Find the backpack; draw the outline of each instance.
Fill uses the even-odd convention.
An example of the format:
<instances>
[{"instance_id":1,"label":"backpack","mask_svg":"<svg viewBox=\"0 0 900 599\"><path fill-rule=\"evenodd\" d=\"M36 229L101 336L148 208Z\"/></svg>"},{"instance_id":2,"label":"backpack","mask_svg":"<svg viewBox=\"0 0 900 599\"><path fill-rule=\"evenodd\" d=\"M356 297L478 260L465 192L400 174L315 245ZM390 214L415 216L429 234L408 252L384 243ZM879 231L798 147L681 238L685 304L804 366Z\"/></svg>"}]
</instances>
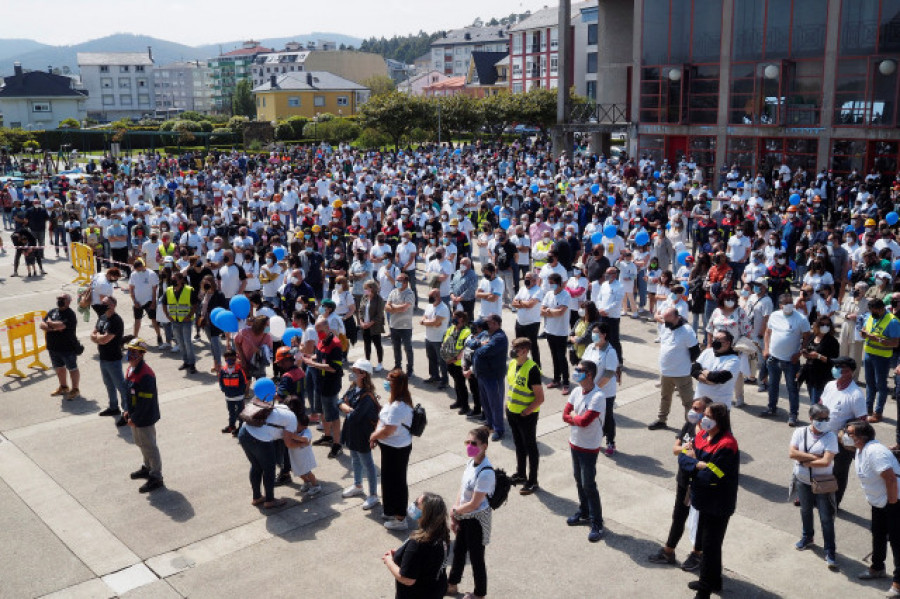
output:
<instances>
[{"instance_id":1,"label":"backpack","mask_svg":"<svg viewBox=\"0 0 900 599\"><path fill-rule=\"evenodd\" d=\"M461 331L456 331L455 333L448 336L442 342L439 353L442 360L448 363L453 362L459 353L456 346L459 336Z\"/></svg>"},{"instance_id":2,"label":"backpack","mask_svg":"<svg viewBox=\"0 0 900 599\"><path fill-rule=\"evenodd\" d=\"M246 404L239 415L239 419L249 425L259 427L268 425L277 428L283 428L281 425L269 424L266 421L273 411L275 406L274 401L270 402L266 402L258 398L254 398Z\"/></svg>"},{"instance_id":3,"label":"backpack","mask_svg":"<svg viewBox=\"0 0 900 599\"><path fill-rule=\"evenodd\" d=\"M494 469L490 465L479 470L479 474L485 470L493 470L495 473L495 491L487 496L489 506L494 510L498 509L507 501L510 490L512 486L512 482L510 478L503 469Z\"/></svg>"},{"instance_id":4,"label":"backpack","mask_svg":"<svg viewBox=\"0 0 900 599\"><path fill-rule=\"evenodd\" d=\"M402 425L414 436L421 436L427 424L427 417L425 409L421 404L417 404L413 409L413 414L412 421L410 426Z\"/></svg>"}]
</instances>

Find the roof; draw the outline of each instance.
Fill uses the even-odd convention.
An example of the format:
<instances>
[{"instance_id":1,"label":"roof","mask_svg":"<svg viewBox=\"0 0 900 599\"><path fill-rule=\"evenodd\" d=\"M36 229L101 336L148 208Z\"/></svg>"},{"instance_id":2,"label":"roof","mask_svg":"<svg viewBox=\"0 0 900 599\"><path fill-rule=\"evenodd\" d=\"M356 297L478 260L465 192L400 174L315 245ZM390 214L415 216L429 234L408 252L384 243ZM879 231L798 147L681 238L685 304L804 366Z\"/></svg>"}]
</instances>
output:
<instances>
[{"instance_id":1,"label":"roof","mask_svg":"<svg viewBox=\"0 0 900 599\"><path fill-rule=\"evenodd\" d=\"M220 57L232 57L252 55L263 53L270 53L275 51L273 49L257 45L249 48L242 47L220 55Z\"/></svg>"},{"instance_id":2,"label":"roof","mask_svg":"<svg viewBox=\"0 0 900 599\"><path fill-rule=\"evenodd\" d=\"M275 64L282 63L286 64L295 63L304 63L310 54L310 50L300 50L296 51L265 52L255 57L254 64Z\"/></svg>"},{"instance_id":3,"label":"roof","mask_svg":"<svg viewBox=\"0 0 900 599\"><path fill-rule=\"evenodd\" d=\"M462 75L457 77L452 77L442 81L426 86L425 89L432 91L464 87L466 83L466 78Z\"/></svg>"},{"instance_id":4,"label":"roof","mask_svg":"<svg viewBox=\"0 0 900 599\"><path fill-rule=\"evenodd\" d=\"M315 90L362 91L369 88L334 74L322 71L307 71L303 72L284 74L277 77L275 91L306 91ZM265 83L254 88L253 93L272 91L271 78L268 78ZM313 79L312 86L308 82L310 75Z\"/></svg>"},{"instance_id":5,"label":"roof","mask_svg":"<svg viewBox=\"0 0 900 599\"><path fill-rule=\"evenodd\" d=\"M479 51L472 52L471 56L477 76L478 82L482 85L493 85L497 79L497 73L496 64L501 60L509 57L508 53L502 52L484 52Z\"/></svg>"},{"instance_id":6,"label":"roof","mask_svg":"<svg viewBox=\"0 0 900 599\"><path fill-rule=\"evenodd\" d=\"M506 54L506 55L495 63L495 67L506 66L508 67L510 63L510 58L508 54Z\"/></svg>"},{"instance_id":7,"label":"roof","mask_svg":"<svg viewBox=\"0 0 900 599\"><path fill-rule=\"evenodd\" d=\"M504 42L508 41L508 30L502 26L496 26L494 27L468 27L449 31L442 37L432 42L431 46L439 46L469 44L492 42Z\"/></svg>"},{"instance_id":8,"label":"roof","mask_svg":"<svg viewBox=\"0 0 900 599\"><path fill-rule=\"evenodd\" d=\"M538 10L509 29L510 32L522 31L557 26L559 19L559 10L558 6L554 6ZM584 2L573 3L570 11L570 15L576 15L584 8L597 5L596 1L588 1Z\"/></svg>"},{"instance_id":9,"label":"roof","mask_svg":"<svg viewBox=\"0 0 900 599\"><path fill-rule=\"evenodd\" d=\"M73 89L72 84L73 80L69 77L48 73L44 71L30 71L3 78L3 84L0 88L0 98L37 97L58 97L87 98L87 91Z\"/></svg>"},{"instance_id":10,"label":"roof","mask_svg":"<svg viewBox=\"0 0 900 599\"><path fill-rule=\"evenodd\" d=\"M125 52L85 53L79 52L77 55L77 64L80 66L104 66L127 65L141 65L150 66L154 64L147 52Z\"/></svg>"}]
</instances>

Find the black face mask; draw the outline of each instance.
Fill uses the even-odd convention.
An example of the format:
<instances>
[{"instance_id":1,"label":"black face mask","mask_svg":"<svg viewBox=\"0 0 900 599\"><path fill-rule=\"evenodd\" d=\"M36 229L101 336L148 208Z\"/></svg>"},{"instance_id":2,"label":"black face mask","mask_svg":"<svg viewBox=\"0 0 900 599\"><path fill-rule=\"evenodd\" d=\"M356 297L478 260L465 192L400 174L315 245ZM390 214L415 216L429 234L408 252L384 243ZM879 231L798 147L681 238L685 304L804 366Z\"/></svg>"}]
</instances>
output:
<instances>
[{"instance_id":1,"label":"black face mask","mask_svg":"<svg viewBox=\"0 0 900 599\"><path fill-rule=\"evenodd\" d=\"M715 352L719 352L722 348L723 344L720 340L714 340L711 345L711 346Z\"/></svg>"},{"instance_id":2,"label":"black face mask","mask_svg":"<svg viewBox=\"0 0 900 599\"><path fill-rule=\"evenodd\" d=\"M56 303L57 307L61 309L65 308L66 303L65 300L59 299L58 299Z\"/></svg>"},{"instance_id":3,"label":"black face mask","mask_svg":"<svg viewBox=\"0 0 900 599\"><path fill-rule=\"evenodd\" d=\"M674 323L668 322L664 322L664 326L669 329L671 330L675 330L679 326L679 322L677 321Z\"/></svg>"},{"instance_id":4,"label":"black face mask","mask_svg":"<svg viewBox=\"0 0 900 599\"><path fill-rule=\"evenodd\" d=\"M516 350L512 349L511 351L510 349L509 355L510 359L517 359L517 355L518 353Z\"/></svg>"}]
</instances>

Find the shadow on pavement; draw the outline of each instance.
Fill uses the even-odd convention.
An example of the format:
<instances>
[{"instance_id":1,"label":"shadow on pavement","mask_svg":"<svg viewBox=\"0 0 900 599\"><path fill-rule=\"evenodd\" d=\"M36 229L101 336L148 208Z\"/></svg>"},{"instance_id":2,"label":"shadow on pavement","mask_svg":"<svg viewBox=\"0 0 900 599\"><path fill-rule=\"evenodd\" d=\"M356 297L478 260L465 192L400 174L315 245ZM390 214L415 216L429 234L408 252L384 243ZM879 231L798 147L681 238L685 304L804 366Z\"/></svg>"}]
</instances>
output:
<instances>
[{"instance_id":1,"label":"shadow on pavement","mask_svg":"<svg viewBox=\"0 0 900 599\"><path fill-rule=\"evenodd\" d=\"M177 522L186 522L192 519L195 514L194 508L184 495L178 491L167 487L148 494L148 503Z\"/></svg>"},{"instance_id":2,"label":"shadow on pavement","mask_svg":"<svg viewBox=\"0 0 900 599\"><path fill-rule=\"evenodd\" d=\"M650 456L630 454L617 450L613 457L613 460L617 466L633 471L657 477L669 479L674 479L674 474L669 470L662 467L660 460Z\"/></svg>"},{"instance_id":3,"label":"shadow on pavement","mask_svg":"<svg viewBox=\"0 0 900 599\"><path fill-rule=\"evenodd\" d=\"M839 508L835 519L840 519L856 525L868 531L870 530L870 520L862 516L849 512L845 509Z\"/></svg>"},{"instance_id":4,"label":"shadow on pavement","mask_svg":"<svg viewBox=\"0 0 900 599\"><path fill-rule=\"evenodd\" d=\"M748 491L776 504L784 504L787 500L788 483L789 481L787 477L779 475L782 480L779 482L773 482L756 477L742 472L739 478L739 485L742 490Z\"/></svg>"},{"instance_id":5,"label":"shadow on pavement","mask_svg":"<svg viewBox=\"0 0 900 599\"><path fill-rule=\"evenodd\" d=\"M5 392L12 392L23 389L33 384L43 382L49 378L55 377L55 373L52 368L45 370L24 368L23 372L29 372L25 378L15 378L1 385L0 386L0 391Z\"/></svg>"},{"instance_id":6,"label":"shadow on pavement","mask_svg":"<svg viewBox=\"0 0 900 599\"><path fill-rule=\"evenodd\" d=\"M542 488L537 492L534 495L544 506L555 514L563 518L567 518L579 510L579 505L576 501L556 495Z\"/></svg>"},{"instance_id":7,"label":"shadow on pavement","mask_svg":"<svg viewBox=\"0 0 900 599\"><path fill-rule=\"evenodd\" d=\"M134 445L133 434L130 427L126 425L121 427L115 426L115 424L119 417L112 417L108 419L112 425L116 428L117 433L120 438L129 444Z\"/></svg>"},{"instance_id":8,"label":"shadow on pavement","mask_svg":"<svg viewBox=\"0 0 900 599\"><path fill-rule=\"evenodd\" d=\"M96 401L82 398L70 401L61 400L60 405L60 411L73 415L91 413L99 411L99 406Z\"/></svg>"}]
</instances>

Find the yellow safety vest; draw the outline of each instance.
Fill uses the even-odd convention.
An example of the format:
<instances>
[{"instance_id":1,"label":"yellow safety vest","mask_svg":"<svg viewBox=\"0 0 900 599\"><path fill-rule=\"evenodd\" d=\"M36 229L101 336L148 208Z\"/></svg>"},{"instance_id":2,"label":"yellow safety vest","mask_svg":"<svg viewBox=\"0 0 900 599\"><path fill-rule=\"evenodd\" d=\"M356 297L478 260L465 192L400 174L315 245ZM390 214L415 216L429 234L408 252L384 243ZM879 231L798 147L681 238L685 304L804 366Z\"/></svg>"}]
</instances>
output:
<instances>
[{"instance_id":1,"label":"yellow safety vest","mask_svg":"<svg viewBox=\"0 0 900 599\"><path fill-rule=\"evenodd\" d=\"M166 302L169 315L174 322L183 322L188 318L191 308L191 303L192 287L185 285L180 295L176 300L174 286L169 287L166 292Z\"/></svg>"},{"instance_id":2,"label":"yellow safety vest","mask_svg":"<svg viewBox=\"0 0 900 599\"><path fill-rule=\"evenodd\" d=\"M895 318L890 312L886 312L884 316L876 323L873 316L869 315L867 319L863 330L867 333L882 336L886 329ZM883 357L891 357L893 352L893 348L878 343L866 337L864 345L864 351L868 354Z\"/></svg>"},{"instance_id":3,"label":"yellow safety vest","mask_svg":"<svg viewBox=\"0 0 900 599\"><path fill-rule=\"evenodd\" d=\"M550 241L546 242L542 239L535 244L535 251L548 252L552 247L553 243ZM539 260L535 259L534 264L535 268L540 268L547 264L547 259Z\"/></svg>"},{"instance_id":4,"label":"yellow safety vest","mask_svg":"<svg viewBox=\"0 0 900 599\"><path fill-rule=\"evenodd\" d=\"M465 341L471 333L471 331L467 325L460 331L455 344L455 348L458 356L465 346ZM447 329L445 333L443 341L446 341L456 330L455 326ZM459 366L461 365L461 357L452 364Z\"/></svg>"},{"instance_id":5,"label":"yellow safety vest","mask_svg":"<svg viewBox=\"0 0 900 599\"><path fill-rule=\"evenodd\" d=\"M160 255L164 258L168 256L173 255L176 249L175 243L170 243L168 247L161 243L159 245L159 251Z\"/></svg>"},{"instance_id":6,"label":"yellow safety vest","mask_svg":"<svg viewBox=\"0 0 900 599\"><path fill-rule=\"evenodd\" d=\"M529 376L531 369L537 367L537 364L529 358L520 368L514 359L509 362L507 376L508 400L506 406L509 411L514 414L521 414L535 399L535 395L533 390L528 385ZM540 406L532 412L537 414L540 410Z\"/></svg>"}]
</instances>

